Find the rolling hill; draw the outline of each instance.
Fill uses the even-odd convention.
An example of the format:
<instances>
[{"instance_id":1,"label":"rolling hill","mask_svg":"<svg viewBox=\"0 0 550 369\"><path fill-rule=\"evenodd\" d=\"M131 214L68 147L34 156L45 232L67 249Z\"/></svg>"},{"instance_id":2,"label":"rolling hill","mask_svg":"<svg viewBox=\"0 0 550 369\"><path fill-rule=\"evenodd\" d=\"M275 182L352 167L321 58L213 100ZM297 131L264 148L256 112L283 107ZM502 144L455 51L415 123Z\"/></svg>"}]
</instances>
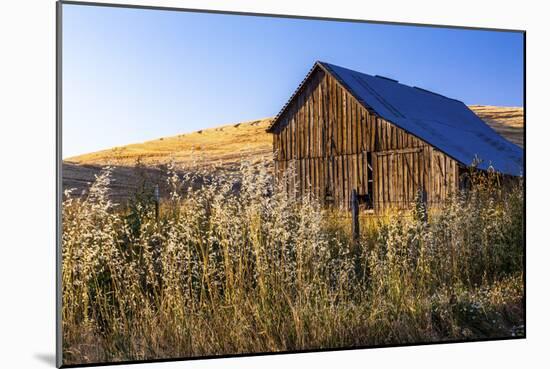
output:
<instances>
[{"instance_id":1,"label":"rolling hill","mask_svg":"<svg viewBox=\"0 0 550 369\"><path fill-rule=\"evenodd\" d=\"M269 158L272 152L272 137L265 131L272 118L266 118L259 120L230 124L186 134L161 138L141 143L137 143L82 155L65 159L63 163L63 188L76 188L76 195L84 192L102 167L108 165L113 167L111 190L114 201L123 201L137 186L140 178L146 177L148 181L164 184L166 173L166 166L170 161L180 170L195 170L199 167L208 169L213 175L220 173L228 174L237 171L242 159L247 160L254 164ZM509 140L523 147L523 108L474 105L469 108L499 133ZM141 164L138 168L134 168L138 160Z\"/></svg>"},{"instance_id":2,"label":"rolling hill","mask_svg":"<svg viewBox=\"0 0 550 369\"><path fill-rule=\"evenodd\" d=\"M501 107L491 106L473 105L468 107L496 131L510 141L522 147L524 144L524 109L515 107Z\"/></svg>"}]
</instances>

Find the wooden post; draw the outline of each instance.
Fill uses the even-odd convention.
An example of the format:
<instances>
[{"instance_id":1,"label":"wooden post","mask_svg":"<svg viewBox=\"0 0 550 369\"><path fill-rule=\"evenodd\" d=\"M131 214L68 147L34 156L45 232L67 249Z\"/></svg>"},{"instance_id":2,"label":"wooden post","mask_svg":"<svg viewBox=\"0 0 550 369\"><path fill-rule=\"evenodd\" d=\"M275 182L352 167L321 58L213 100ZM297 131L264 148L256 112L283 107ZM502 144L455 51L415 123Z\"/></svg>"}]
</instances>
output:
<instances>
[{"instance_id":1,"label":"wooden post","mask_svg":"<svg viewBox=\"0 0 550 369\"><path fill-rule=\"evenodd\" d=\"M155 210L155 217L158 222L159 216L159 210L160 196L160 192L158 184L156 184L154 188L154 192Z\"/></svg>"},{"instance_id":2,"label":"wooden post","mask_svg":"<svg viewBox=\"0 0 550 369\"><path fill-rule=\"evenodd\" d=\"M418 204L416 204L417 208L418 216L419 216L421 221L426 222L428 221L428 211L427 194L424 188L420 187L418 191Z\"/></svg>"},{"instance_id":3,"label":"wooden post","mask_svg":"<svg viewBox=\"0 0 550 369\"><path fill-rule=\"evenodd\" d=\"M351 204L352 226L352 238L354 246L356 246L359 240L360 231L359 226L359 204L358 197L356 189L352 189L351 200Z\"/></svg>"}]
</instances>

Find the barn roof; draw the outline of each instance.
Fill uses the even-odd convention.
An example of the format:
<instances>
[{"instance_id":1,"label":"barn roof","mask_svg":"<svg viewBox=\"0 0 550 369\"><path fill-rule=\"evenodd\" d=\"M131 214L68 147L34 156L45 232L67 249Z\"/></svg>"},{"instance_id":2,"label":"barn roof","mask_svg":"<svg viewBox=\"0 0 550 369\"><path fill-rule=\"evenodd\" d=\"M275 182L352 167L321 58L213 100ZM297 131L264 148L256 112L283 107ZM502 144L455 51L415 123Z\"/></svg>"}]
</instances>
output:
<instances>
[{"instance_id":1,"label":"barn roof","mask_svg":"<svg viewBox=\"0 0 550 369\"><path fill-rule=\"evenodd\" d=\"M523 175L523 150L518 146L506 140L490 127L476 115L462 102L421 88L408 86L391 79L379 76L373 76L323 62L317 62L291 98L289 104L316 67L320 67L334 77L366 108L373 111L379 116L423 140L466 166L471 165L476 158L482 160L477 167L486 170L490 167L504 174ZM268 130L272 129L288 105L288 103L276 117Z\"/></svg>"}]
</instances>

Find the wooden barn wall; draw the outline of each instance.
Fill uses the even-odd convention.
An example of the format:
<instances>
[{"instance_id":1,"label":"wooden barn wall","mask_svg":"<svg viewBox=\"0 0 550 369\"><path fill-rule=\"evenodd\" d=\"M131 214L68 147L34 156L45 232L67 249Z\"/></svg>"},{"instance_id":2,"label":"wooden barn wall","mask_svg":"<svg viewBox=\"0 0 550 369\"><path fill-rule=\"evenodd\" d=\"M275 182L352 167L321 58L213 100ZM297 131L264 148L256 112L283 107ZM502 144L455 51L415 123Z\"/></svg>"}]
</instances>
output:
<instances>
[{"instance_id":1,"label":"wooden barn wall","mask_svg":"<svg viewBox=\"0 0 550 369\"><path fill-rule=\"evenodd\" d=\"M419 139L368 111L331 76L318 68L283 116L273 135L276 174L279 179L292 167L292 175L285 179L288 191L297 195L310 194L317 197L324 205L334 205L345 210L349 207L351 193L354 188L360 195L368 195L370 189L376 211L381 211L388 208L409 208L419 188L423 188L431 205L441 203L456 189L458 182L458 163ZM373 169L369 171L369 158Z\"/></svg>"}]
</instances>

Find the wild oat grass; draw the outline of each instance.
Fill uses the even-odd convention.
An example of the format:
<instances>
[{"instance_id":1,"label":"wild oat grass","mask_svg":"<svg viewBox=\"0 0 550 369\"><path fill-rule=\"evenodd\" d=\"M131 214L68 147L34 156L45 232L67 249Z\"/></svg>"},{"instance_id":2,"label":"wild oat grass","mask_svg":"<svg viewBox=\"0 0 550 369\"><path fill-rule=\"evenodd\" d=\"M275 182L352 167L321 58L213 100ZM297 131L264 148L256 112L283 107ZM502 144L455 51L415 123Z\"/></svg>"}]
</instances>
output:
<instances>
[{"instance_id":1,"label":"wild oat grass","mask_svg":"<svg viewBox=\"0 0 550 369\"><path fill-rule=\"evenodd\" d=\"M359 244L350 242L349 221L325 210L312 198L294 199L272 182L266 166L253 166L242 163L240 178L211 178L199 188L187 187L190 178L179 178L173 170L169 182L171 194L163 203L158 221L150 196L137 196L126 209L114 208L108 198L109 168L99 176L86 197L78 198L67 192L63 204L63 355L65 364L78 363L327 348L523 335L523 190L518 184L504 190L496 175L480 176L472 172L472 189L466 194L458 194L443 208L425 218L420 204L410 213L362 220Z\"/></svg>"}]
</instances>

